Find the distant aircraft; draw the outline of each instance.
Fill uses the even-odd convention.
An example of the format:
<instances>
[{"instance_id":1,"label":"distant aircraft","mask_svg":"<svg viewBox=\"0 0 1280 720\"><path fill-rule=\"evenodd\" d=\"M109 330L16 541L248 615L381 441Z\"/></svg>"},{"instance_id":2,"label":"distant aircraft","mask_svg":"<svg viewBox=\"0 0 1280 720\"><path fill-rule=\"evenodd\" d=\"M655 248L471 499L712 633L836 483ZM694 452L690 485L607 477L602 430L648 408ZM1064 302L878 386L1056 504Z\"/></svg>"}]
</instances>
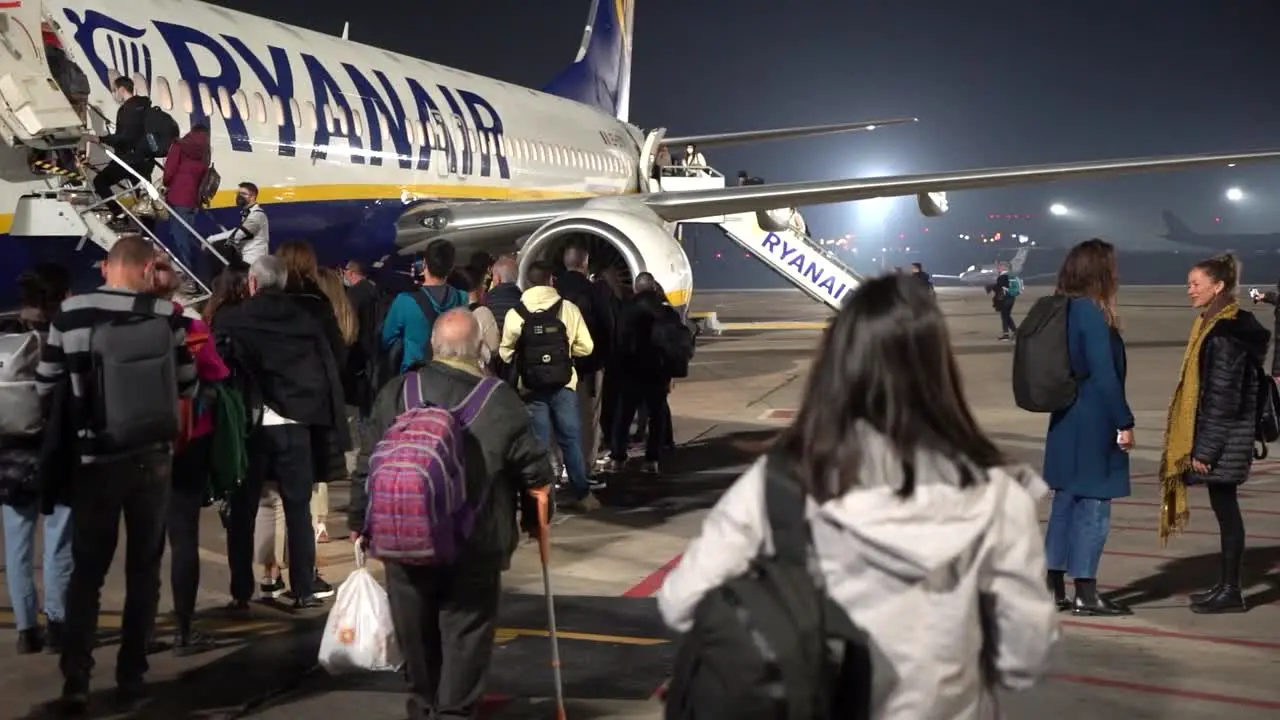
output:
<instances>
[{"instance_id":1,"label":"distant aircraft","mask_svg":"<svg viewBox=\"0 0 1280 720\"><path fill-rule=\"evenodd\" d=\"M1044 274L1029 276L1022 276L1022 271L1030 248L1022 247L1009 262L999 261L993 264L983 265L972 265L958 275L930 274L933 279L955 280L969 285L989 285L993 283L1001 272L1006 271L1013 275L1021 277L1025 280L1048 276Z\"/></svg>"},{"instance_id":2,"label":"distant aircraft","mask_svg":"<svg viewBox=\"0 0 1280 720\"><path fill-rule=\"evenodd\" d=\"M1200 234L1192 230L1184 221L1168 209L1161 213L1168 232L1160 236L1172 242L1213 250L1232 250L1242 252L1280 252L1280 233L1226 233Z\"/></svg>"}]
</instances>

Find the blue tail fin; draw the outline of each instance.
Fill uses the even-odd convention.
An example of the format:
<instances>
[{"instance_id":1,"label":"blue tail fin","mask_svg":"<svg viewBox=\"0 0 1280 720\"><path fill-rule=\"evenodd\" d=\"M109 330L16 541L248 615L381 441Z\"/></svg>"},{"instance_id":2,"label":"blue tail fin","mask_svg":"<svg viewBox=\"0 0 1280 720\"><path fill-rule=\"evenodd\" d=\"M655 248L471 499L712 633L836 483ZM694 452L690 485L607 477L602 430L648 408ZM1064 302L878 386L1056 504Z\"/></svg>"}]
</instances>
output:
<instances>
[{"instance_id":1,"label":"blue tail fin","mask_svg":"<svg viewBox=\"0 0 1280 720\"><path fill-rule=\"evenodd\" d=\"M1164 236L1167 239L1196 237L1196 233L1180 218L1172 212L1165 209L1162 213L1162 218L1168 231Z\"/></svg>"},{"instance_id":2,"label":"blue tail fin","mask_svg":"<svg viewBox=\"0 0 1280 720\"><path fill-rule=\"evenodd\" d=\"M562 71L544 88L546 92L593 107L624 121L628 119L631 72L634 0L593 0L581 46L574 62Z\"/></svg>"}]
</instances>

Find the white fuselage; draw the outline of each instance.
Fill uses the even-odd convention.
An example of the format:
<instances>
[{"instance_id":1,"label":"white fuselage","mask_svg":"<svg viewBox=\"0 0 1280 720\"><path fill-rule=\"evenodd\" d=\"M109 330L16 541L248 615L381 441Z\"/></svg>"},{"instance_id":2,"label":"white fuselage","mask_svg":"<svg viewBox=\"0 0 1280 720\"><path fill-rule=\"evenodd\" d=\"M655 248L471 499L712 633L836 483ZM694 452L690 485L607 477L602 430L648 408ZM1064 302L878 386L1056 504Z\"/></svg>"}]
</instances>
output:
<instances>
[{"instance_id":1,"label":"white fuselage","mask_svg":"<svg viewBox=\"0 0 1280 720\"><path fill-rule=\"evenodd\" d=\"M197 122L210 126L214 161L224 183L212 206L221 223L233 223L235 183L248 180L259 185L275 239L310 239L326 263L383 257L393 252L394 221L406 204L419 200L534 200L635 193L641 131L598 110L558 97L330 36L189 0L135 0L126 4L101 0L65 0L45 5L72 57L91 78L91 105L113 120L117 106L109 85L119 74L133 78L139 91L173 116L184 132ZM46 184L25 174L25 164L12 155L5 159L0 204L9 211L21 194ZM0 231L7 232L12 215L0 216Z\"/></svg>"}]
</instances>

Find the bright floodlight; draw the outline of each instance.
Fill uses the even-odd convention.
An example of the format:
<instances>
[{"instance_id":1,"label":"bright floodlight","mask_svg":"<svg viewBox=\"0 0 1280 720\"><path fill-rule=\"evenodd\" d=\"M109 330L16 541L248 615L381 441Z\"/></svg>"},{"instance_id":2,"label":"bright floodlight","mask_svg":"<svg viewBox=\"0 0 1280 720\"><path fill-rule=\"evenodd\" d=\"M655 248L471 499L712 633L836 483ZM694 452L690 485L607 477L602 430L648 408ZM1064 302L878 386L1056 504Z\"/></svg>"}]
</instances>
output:
<instances>
[{"instance_id":1,"label":"bright floodlight","mask_svg":"<svg viewBox=\"0 0 1280 720\"><path fill-rule=\"evenodd\" d=\"M1063 216L1068 214L1068 209L1063 203L1053 203L1049 209L1050 213L1055 216Z\"/></svg>"},{"instance_id":2,"label":"bright floodlight","mask_svg":"<svg viewBox=\"0 0 1280 720\"><path fill-rule=\"evenodd\" d=\"M1238 202L1243 199L1244 195L1243 191L1237 187L1232 187L1226 190L1225 196L1228 200L1234 202Z\"/></svg>"}]
</instances>

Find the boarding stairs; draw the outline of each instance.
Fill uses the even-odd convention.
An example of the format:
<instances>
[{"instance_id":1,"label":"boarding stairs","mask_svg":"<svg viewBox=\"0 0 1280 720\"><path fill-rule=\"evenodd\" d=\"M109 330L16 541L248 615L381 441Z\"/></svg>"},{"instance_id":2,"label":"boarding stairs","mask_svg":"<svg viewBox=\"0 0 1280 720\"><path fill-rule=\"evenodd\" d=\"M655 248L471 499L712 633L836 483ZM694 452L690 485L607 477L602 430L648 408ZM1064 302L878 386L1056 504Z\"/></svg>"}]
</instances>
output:
<instances>
[{"instance_id":1,"label":"boarding stairs","mask_svg":"<svg viewBox=\"0 0 1280 720\"><path fill-rule=\"evenodd\" d=\"M177 298L190 305L209 298L211 288L153 231L154 219L137 212L144 198L156 214L183 225L224 268L228 262L208 241L170 207L158 189L104 146L99 159L122 166L133 179L133 186L107 199L99 199L81 174L30 159L28 165L50 170L70 180L57 187L55 178L45 175L46 189L35 190L20 198L14 212L11 235L45 238L52 242L79 237L78 252L90 242L107 252L123 234L132 233L145 237L169 256L187 291ZM58 32L57 20L45 14L41 2L27 2L0 9L0 140L7 145L5 163L12 165L17 159L51 151L79 151L86 136L92 133L87 112L83 117L52 77L42 39L42 22L47 22ZM99 109L88 107L109 127L110 122ZM124 217L112 222L113 207L122 210ZM64 42L62 46L74 63L73 46ZM33 172L32 181L42 179Z\"/></svg>"},{"instance_id":2,"label":"boarding stairs","mask_svg":"<svg viewBox=\"0 0 1280 720\"><path fill-rule=\"evenodd\" d=\"M793 285L815 300L837 310L841 307L843 299L863 281L863 277L810 237L802 217L793 207L768 211L711 216L683 221L677 227L677 236L681 226L689 224L713 224L718 226L728 238L745 250L749 256L763 262ZM653 191L674 192L725 188L725 177L713 168L694 168L678 166L661 167L658 176L651 181Z\"/></svg>"}]
</instances>

